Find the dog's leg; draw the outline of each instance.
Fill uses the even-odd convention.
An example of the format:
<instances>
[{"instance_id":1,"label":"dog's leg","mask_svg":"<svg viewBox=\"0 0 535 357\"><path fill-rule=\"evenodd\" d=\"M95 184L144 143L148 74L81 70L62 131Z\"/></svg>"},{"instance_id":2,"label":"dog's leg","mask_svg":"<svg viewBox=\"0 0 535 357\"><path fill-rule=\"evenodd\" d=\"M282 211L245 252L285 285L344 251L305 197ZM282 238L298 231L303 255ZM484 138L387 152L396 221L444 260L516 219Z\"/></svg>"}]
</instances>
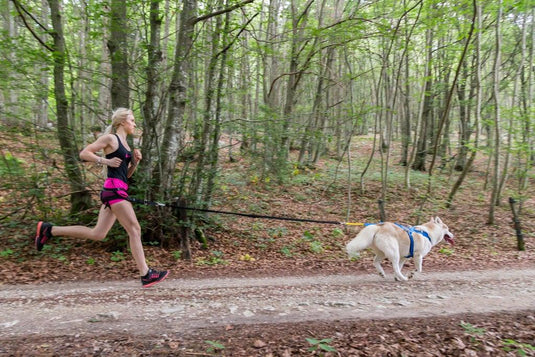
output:
<instances>
[{"instance_id":1,"label":"dog's leg","mask_svg":"<svg viewBox=\"0 0 535 357\"><path fill-rule=\"evenodd\" d=\"M401 271L401 267L403 266L404 260L403 258L400 263L400 260L399 255L396 255L392 257L388 257L390 261L391 260L393 268L395 275L395 280L398 281L406 281L409 279L403 275Z\"/></svg>"},{"instance_id":2,"label":"dog's leg","mask_svg":"<svg viewBox=\"0 0 535 357\"><path fill-rule=\"evenodd\" d=\"M402 271L404 264L405 263L407 259L404 257L400 259L399 266L400 271Z\"/></svg>"},{"instance_id":3,"label":"dog's leg","mask_svg":"<svg viewBox=\"0 0 535 357\"><path fill-rule=\"evenodd\" d=\"M385 257L383 253L379 251L377 251L375 256L374 261L373 263L380 275L384 278L386 278L386 276L384 270L381 265L381 263Z\"/></svg>"},{"instance_id":4,"label":"dog's leg","mask_svg":"<svg viewBox=\"0 0 535 357\"><path fill-rule=\"evenodd\" d=\"M409 275L409 279L411 279L415 277L417 272L420 273L422 272L422 267L423 257L419 254L417 254L414 256L415 268Z\"/></svg>"}]
</instances>

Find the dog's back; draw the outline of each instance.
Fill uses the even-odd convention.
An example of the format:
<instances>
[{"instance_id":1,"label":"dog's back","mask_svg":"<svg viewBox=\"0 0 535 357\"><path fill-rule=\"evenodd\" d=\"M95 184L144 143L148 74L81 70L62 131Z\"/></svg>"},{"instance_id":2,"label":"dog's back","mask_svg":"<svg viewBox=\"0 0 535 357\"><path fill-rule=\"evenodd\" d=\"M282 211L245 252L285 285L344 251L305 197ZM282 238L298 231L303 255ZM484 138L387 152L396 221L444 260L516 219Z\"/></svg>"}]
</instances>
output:
<instances>
[{"instance_id":1,"label":"dog's back","mask_svg":"<svg viewBox=\"0 0 535 357\"><path fill-rule=\"evenodd\" d=\"M363 250L372 246L375 235L380 228L381 224L368 225L361 230L356 237L349 242L346 246L346 250L350 258L357 257L359 256L359 251Z\"/></svg>"}]
</instances>

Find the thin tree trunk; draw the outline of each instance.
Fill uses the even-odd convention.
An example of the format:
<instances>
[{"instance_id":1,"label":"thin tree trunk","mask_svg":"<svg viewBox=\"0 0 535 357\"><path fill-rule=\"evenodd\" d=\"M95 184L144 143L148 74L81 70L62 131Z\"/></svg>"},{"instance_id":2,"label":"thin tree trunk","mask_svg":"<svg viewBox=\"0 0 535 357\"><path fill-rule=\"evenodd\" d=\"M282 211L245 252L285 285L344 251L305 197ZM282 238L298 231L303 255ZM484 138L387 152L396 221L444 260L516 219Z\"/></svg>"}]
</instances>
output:
<instances>
[{"instance_id":1,"label":"thin tree trunk","mask_svg":"<svg viewBox=\"0 0 535 357\"><path fill-rule=\"evenodd\" d=\"M183 146L183 120L187 97L188 70L187 55L191 48L193 41L194 20L197 7L197 0L184 0L180 19L180 25L177 36L173 70L171 81L169 87L169 106L164 130L160 160L160 167L157 167L153 174L155 187L159 192L160 196L168 198L170 194L176 162L180 148Z\"/></svg>"},{"instance_id":2,"label":"thin tree trunk","mask_svg":"<svg viewBox=\"0 0 535 357\"><path fill-rule=\"evenodd\" d=\"M303 32L307 22L307 15L314 0L308 0L302 12L298 13L296 7L295 0L292 0L290 5L292 13L291 23L292 29L291 48L289 58L289 64L286 87L286 95L283 108L282 119L282 125L280 129L281 137L280 142L275 144L278 146L277 151L277 158L274 169L277 173L286 162L288 156L290 140L289 131L290 125L293 121L293 112L296 99L298 85L302 77L303 68L299 68L299 55L302 51Z\"/></svg>"},{"instance_id":3,"label":"thin tree trunk","mask_svg":"<svg viewBox=\"0 0 535 357\"><path fill-rule=\"evenodd\" d=\"M475 19L475 13L474 15L465 45L457 66L455 71L454 78L446 97L443 110L441 114L440 122L438 123L438 127L435 140L432 159L429 168L428 195L430 192L432 187L431 182L432 182L431 178L433 174L433 170L436 160L441 136L446 124L449 120L449 115L451 107L451 103L453 98L454 92L458 82L462 69L462 65L465 61L471 39L474 31L475 25L474 23Z\"/></svg>"},{"instance_id":4,"label":"thin tree trunk","mask_svg":"<svg viewBox=\"0 0 535 357\"><path fill-rule=\"evenodd\" d=\"M150 172L154 160L153 156L155 147L158 145L158 138L157 127L160 117L160 103L157 92L159 80L159 71L162 59L162 55L160 37L162 21L162 15L159 7L161 0L150 0L150 39L147 48L147 52L148 61L146 69L147 83L145 94L145 100L142 107L143 117L143 137L141 150L143 155L143 160L141 161L140 170L143 175L142 179L146 182L150 181ZM149 196L149 200L155 198ZM152 191L148 190L149 195Z\"/></svg>"},{"instance_id":5,"label":"thin tree trunk","mask_svg":"<svg viewBox=\"0 0 535 357\"><path fill-rule=\"evenodd\" d=\"M492 178L492 191L489 206L488 224L490 225L494 224L495 216L495 206L498 205L500 174L500 155L501 145L500 141L501 137L501 132L500 127L501 123L500 102L500 70L501 58L500 54L501 50L501 31L502 9L502 0L498 0L498 11L496 20L495 35L495 54L493 70L493 96L495 108L494 109L494 155L493 162L494 164Z\"/></svg>"},{"instance_id":6,"label":"thin tree trunk","mask_svg":"<svg viewBox=\"0 0 535 357\"><path fill-rule=\"evenodd\" d=\"M230 29L230 15L228 12L225 17L224 30L223 29L224 36L222 42L224 48L220 56L220 66L217 81L215 110L214 117L215 117L212 135L211 146L208 153L208 164L209 164L206 188L203 201L204 201L206 206L210 206L211 204L213 192L215 189L215 181L219 165L219 141L221 136L222 110L222 99L224 96L224 90L223 86L225 81L225 73L227 70L227 63L229 41L227 37Z\"/></svg>"},{"instance_id":7,"label":"thin tree trunk","mask_svg":"<svg viewBox=\"0 0 535 357\"><path fill-rule=\"evenodd\" d=\"M110 16L103 16L102 21L102 36L101 40L102 44L102 51L100 54L100 60L95 66L95 70L100 73L100 78L96 82L94 90L98 93L97 101L98 105L96 112L100 114L103 113L107 113L103 116L106 120L101 122L101 128L108 125L109 115L112 111L112 105L110 91L112 81L111 78L111 66L109 62L109 54L107 50L107 46L110 35L109 33L110 27ZM109 7L104 7L102 12L109 13Z\"/></svg>"},{"instance_id":8,"label":"thin tree trunk","mask_svg":"<svg viewBox=\"0 0 535 357\"><path fill-rule=\"evenodd\" d=\"M75 213L90 207L91 203L91 197L89 192L85 187L81 171L78 162L78 150L75 143L73 129L69 126L68 113L68 101L65 92L64 76L65 58L65 44L59 0L48 0L51 13L52 24L53 30L52 35L54 42L53 48L54 66L54 91L56 103L58 130L58 136L65 163L65 169L69 180L71 191L71 212Z\"/></svg>"},{"instance_id":9,"label":"thin tree trunk","mask_svg":"<svg viewBox=\"0 0 535 357\"><path fill-rule=\"evenodd\" d=\"M111 5L110 38L108 41L108 48L110 52L111 66L111 76L112 80L111 87L111 100L112 108L129 107L129 73L127 57L127 36L128 28L126 19L127 15L127 2L120 0L111 0Z\"/></svg>"},{"instance_id":10,"label":"thin tree trunk","mask_svg":"<svg viewBox=\"0 0 535 357\"><path fill-rule=\"evenodd\" d=\"M463 64L462 77L457 88L457 95L459 103L459 114L460 126L459 124L460 131L459 136L460 138L459 149L454 168L457 171L463 171L466 164L469 150L468 145L472 132L470 129L470 109L469 104L466 98L466 90L468 78L468 72L466 60Z\"/></svg>"},{"instance_id":11,"label":"thin tree trunk","mask_svg":"<svg viewBox=\"0 0 535 357\"><path fill-rule=\"evenodd\" d=\"M430 133L429 129L432 118L432 83L432 37L432 33L430 29L426 31L426 46L427 50L426 63L426 70L425 77L426 79L423 91L423 101L422 110L420 114L420 129L418 136L415 155L412 165L412 169L419 171L426 171L426 160L428 152L428 138Z\"/></svg>"},{"instance_id":12,"label":"thin tree trunk","mask_svg":"<svg viewBox=\"0 0 535 357\"><path fill-rule=\"evenodd\" d=\"M528 19L535 17L535 8L532 8L531 13L526 12L523 17L522 30L522 63L520 67L520 87L521 95L519 101L519 107L523 121L522 126L522 144L526 151L522 154L525 158L521 177L519 181L518 189L519 193L524 192L529 182L529 177L528 172L532 166L534 161L534 138L532 132L532 119L533 115L529 113L532 109L533 93L533 71L531 70L533 61L533 55L535 50L535 46L532 45L527 48L529 23ZM531 44L535 43L535 30L531 25Z\"/></svg>"},{"instance_id":13,"label":"thin tree trunk","mask_svg":"<svg viewBox=\"0 0 535 357\"><path fill-rule=\"evenodd\" d=\"M18 102L18 93L19 89L12 86L11 87L4 89L2 95L3 99L0 104L0 113L6 113L1 116L2 122L9 124L9 117L19 117L17 102ZM7 1L7 6L3 7L2 10L4 29L9 38L16 38L18 34L15 18L11 15L11 11L13 11L11 1ZM16 62L16 54L8 50L5 54L9 62L14 63ZM42 127L46 127L46 123L41 123Z\"/></svg>"},{"instance_id":14,"label":"thin tree trunk","mask_svg":"<svg viewBox=\"0 0 535 357\"><path fill-rule=\"evenodd\" d=\"M473 5L474 17L473 24L477 23L475 34L476 35L475 44L475 66L475 74L471 85L474 89L476 100L474 129L475 133L475 137L470 156L457 180L453 186L448 196L446 207L450 209L454 197L458 190L461 186L468 173L471 168L477 154L479 142L479 126L481 115L482 104L481 81L481 62L480 58L481 44L481 31L482 26L481 9L481 5L477 4L476 0L473 0Z\"/></svg>"},{"instance_id":15,"label":"thin tree trunk","mask_svg":"<svg viewBox=\"0 0 535 357\"><path fill-rule=\"evenodd\" d=\"M36 97L36 107L35 114L36 118L35 123L39 126L43 128L47 126L49 120L48 115L49 110L48 105L48 91L50 78L49 70L45 67L40 69L40 77L39 82L40 86L37 90ZM45 19L49 18L49 9L46 3L46 0L42 0L42 18ZM48 23L48 21L44 20L44 23ZM10 3L8 0L8 4Z\"/></svg>"},{"instance_id":16,"label":"thin tree trunk","mask_svg":"<svg viewBox=\"0 0 535 357\"><path fill-rule=\"evenodd\" d=\"M404 72L405 90L403 104L403 111L401 117L401 153L400 164L403 166L407 166L409 161L409 146L411 142L411 133L412 113L410 105L410 101L411 85L409 79L410 71L409 60L409 56L404 56ZM406 38L405 46L408 46L409 39Z\"/></svg>"},{"instance_id":17,"label":"thin tree trunk","mask_svg":"<svg viewBox=\"0 0 535 357\"><path fill-rule=\"evenodd\" d=\"M204 104L202 120L200 127L200 132L196 135L195 150L197 154L196 161L196 168L192 179L191 194L195 196L196 203L206 204L202 199L201 195L203 183L208 175L205 174L208 152L209 140L213 127L212 123L213 117L213 107L216 91L216 87L214 83L216 79L216 71L219 60L217 53L220 47L222 21L220 16L215 19L215 26L208 31L213 37L207 39L211 45L208 62L206 66L204 80Z\"/></svg>"}]
</instances>

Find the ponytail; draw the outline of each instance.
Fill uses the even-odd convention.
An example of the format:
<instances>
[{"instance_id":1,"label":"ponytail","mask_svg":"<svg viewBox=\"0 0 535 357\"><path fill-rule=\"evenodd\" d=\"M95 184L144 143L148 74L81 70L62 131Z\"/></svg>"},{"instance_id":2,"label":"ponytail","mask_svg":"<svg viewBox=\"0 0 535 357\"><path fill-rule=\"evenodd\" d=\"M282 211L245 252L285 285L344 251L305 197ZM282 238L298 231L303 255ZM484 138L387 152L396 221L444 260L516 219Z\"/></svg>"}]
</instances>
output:
<instances>
[{"instance_id":1,"label":"ponytail","mask_svg":"<svg viewBox=\"0 0 535 357\"><path fill-rule=\"evenodd\" d=\"M115 134L117 130L117 127L126 120L127 116L133 112L130 109L126 108L117 108L112 114L111 121L112 119L111 125L110 125L105 129L104 134Z\"/></svg>"}]
</instances>

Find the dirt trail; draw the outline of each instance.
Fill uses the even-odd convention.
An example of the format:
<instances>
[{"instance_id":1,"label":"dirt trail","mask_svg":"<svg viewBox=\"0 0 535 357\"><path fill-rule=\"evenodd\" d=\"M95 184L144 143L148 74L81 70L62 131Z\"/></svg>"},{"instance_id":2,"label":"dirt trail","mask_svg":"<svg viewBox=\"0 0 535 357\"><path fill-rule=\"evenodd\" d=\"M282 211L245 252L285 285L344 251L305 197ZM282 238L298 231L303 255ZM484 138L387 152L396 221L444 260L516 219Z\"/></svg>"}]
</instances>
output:
<instances>
[{"instance_id":1,"label":"dirt trail","mask_svg":"<svg viewBox=\"0 0 535 357\"><path fill-rule=\"evenodd\" d=\"M0 337L17 337L39 334L54 336L113 332L141 335L156 328L178 333L196 328L232 325L350 319L388 319L398 317L423 317L464 313L484 313L535 309L535 269L497 270L442 272L425 272L412 281L401 283L383 279L375 275L344 275L206 279L169 279L156 287L142 290L137 282L79 283L2 286L0 292Z\"/></svg>"}]
</instances>

